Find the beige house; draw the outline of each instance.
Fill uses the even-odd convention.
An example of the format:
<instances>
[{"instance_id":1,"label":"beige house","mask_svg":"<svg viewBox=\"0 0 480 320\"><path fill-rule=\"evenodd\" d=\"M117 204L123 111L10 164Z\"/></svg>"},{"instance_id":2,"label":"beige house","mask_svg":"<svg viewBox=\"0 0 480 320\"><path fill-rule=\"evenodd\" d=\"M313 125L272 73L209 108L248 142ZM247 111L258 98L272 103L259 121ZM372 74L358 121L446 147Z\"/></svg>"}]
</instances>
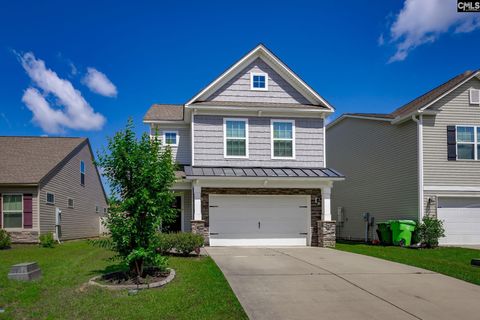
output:
<instances>
[{"instance_id":1,"label":"beige house","mask_svg":"<svg viewBox=\"0 0 480 320\"><path fill-rule=\"evenodd\" d=\"M94 157L88 139L83 138L15 137L1 136L0 141L0 197L0 227L6 230L11 234L13 242L37 242L40 234L52 232L61 240L85 238L98 236L101 232L100 219L107 211L107 199L96 167L93 161Z\"/></svg>"},{"instance_id":2,"label":"beige house","mask_svg":"<svg viewBox=\"0 0 480 320\"><path fill-rule=\"evenodd\" d=\"M366 223L363 215L368 212L375 220L369 233L369 239L375 238L374 223L391 219L406 219L421 220L424 215L431 214L444 221L447 236L439 241L443 244L480 244L480 72L468 71L461 74L388 114L344 114L327 126L327 164L347 175L348 179L337 184L332 195L333 218L337 220L337 235L342 238L363 239L365 235Z\"/></svg>"}]
</instances>

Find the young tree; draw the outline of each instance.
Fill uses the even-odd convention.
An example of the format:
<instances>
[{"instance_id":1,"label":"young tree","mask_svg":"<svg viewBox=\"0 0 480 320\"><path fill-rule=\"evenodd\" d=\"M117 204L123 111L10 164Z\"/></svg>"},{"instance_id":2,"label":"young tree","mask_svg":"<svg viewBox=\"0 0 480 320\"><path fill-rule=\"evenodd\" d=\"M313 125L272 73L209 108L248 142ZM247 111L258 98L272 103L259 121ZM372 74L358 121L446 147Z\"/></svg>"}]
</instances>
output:
<instances>
[{"instance_id":1,"label":"young tree","mask_svg":"<svg viewBox=\"0 0 480 320\"><path fill-rule=\"evenodd\" d=\"M166 267L166 259L156 252L155 235L161 225L162 221L168 221L174 218L175 212L171 205L174 199L174 195L171 188L175 180L175 165L173 161L170 148L162 148L159 139L152 139L145 132L139 141L135 135L133 122L130 118L124 130L116 133L114 137L108 139L108 152L104 151L98 155L98 164L103 170L103 174L107 179L111 187L112 199L106 223L111 235L111 247L128 266L132 274L138 277L143 277L144 266L156 266L162 268Z\"/></svg>"}]
</instances>

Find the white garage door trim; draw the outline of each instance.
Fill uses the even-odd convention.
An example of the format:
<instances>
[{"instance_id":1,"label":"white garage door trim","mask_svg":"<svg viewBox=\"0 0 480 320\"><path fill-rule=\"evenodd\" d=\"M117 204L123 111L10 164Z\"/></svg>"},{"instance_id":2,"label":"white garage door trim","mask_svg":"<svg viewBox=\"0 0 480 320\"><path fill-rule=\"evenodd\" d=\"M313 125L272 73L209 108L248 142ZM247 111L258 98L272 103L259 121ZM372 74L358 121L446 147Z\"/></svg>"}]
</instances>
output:
<instances>
[{"instance_id":1,"label":"white garage door trim","mask_svg":"<svg viewBox=\"0 0 480 320\"><path fill-rule=\"evenodd\" d=\"M439 239L439 243L443 245L476 245L480 244L480 200L478 197L446 196L438 197L437 216L438 219L444 221L445 235L447 236Z\"/></svg>"},{"instance_id":2,"label":"white garage door trim","mask_svg":"<svg viewBox=\"0 0 480 320\"><path fill-rule=\"evenodd\" d=\"M209 216L210 246L305 246L310 244L311 206L311 196L307 195L230 195L210 194L209 199ZM297 209L295 211L282 210L290 202L296 203L289 210ZM303 215L302 219L294 218L292 222L291 212L295 217ZM235 208L224 209L229 207L229 203L235 203ZM274 215L279 215L284 220L275 219ZM267 224L263 230L262 221ZM256 227L259 222L258 233ZM280 232L274 232L281 228ZM256 207L261 208L256 211Z\"/></svg>"}]
</instances>

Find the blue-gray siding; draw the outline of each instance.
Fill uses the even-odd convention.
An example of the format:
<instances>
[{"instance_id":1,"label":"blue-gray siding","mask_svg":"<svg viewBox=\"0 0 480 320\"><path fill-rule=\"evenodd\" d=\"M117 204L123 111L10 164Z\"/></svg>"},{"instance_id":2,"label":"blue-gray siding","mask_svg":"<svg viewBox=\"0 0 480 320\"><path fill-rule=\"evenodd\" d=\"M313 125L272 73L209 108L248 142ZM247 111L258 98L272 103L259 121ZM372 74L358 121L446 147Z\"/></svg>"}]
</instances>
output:
<instances>
[{"instance_id":1,"label":"blue-gray siding","mask_svg":"<svg viewBox=\"0 0 480 320\"><path fill-rule=\"evenodd\" d=\"M267 117L248 117L249 131L249 159L236 159L224 158L224 147L223 116L203 115L196 115L194 118L195 123L194 128L194 148L195 166L256 166L279 167L323 167L323 119L317 118L292 118L295 122L296 149L296 160L276 159L272 159L271 154L271 118Z\"/></svg>"}]
</instances>

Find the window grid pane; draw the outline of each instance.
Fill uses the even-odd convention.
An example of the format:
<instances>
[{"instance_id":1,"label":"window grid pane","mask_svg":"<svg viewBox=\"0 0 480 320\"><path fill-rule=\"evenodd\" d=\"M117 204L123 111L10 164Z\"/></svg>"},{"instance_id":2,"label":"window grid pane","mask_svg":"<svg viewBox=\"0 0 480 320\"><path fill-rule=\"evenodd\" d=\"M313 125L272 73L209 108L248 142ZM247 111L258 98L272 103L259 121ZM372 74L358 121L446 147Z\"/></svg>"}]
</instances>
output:
<instances>
[{"instance_id":1,"label":"window grid pane","mask_svg":"<svg viewBox=\"0 0 480 320\"><path fill-rule=\"evenodd\" d=\"M276 140L278 141L274 141L274 156L277 157L292 157L293 155L292 141L280 140Z\"/></svg>"},{"instance_id":2,"label":"window grid pane","mask_svg":"<svg viewBox=\"0 0 480 320\"><path fill-rule=\"evenodd\" d=\"M232 139L227 139L227 148L226 153L227 151L227 156L246 156L246 141L244 140L238 139L230 140Z\"/></svg>"},{"instance_id":3,"label":"window grid pane","mask_svg":"<svg viewBox=\"0 0 480 320\"><path fill-rule=\"evenodd\" d=\"M177 145L177 137L176 133L170 132L169 133L165 133L165 143L170 145L171 144L175 145L176 143Z\"/></svg>"},{"instance_id":4,"label":"window grid pane","mask_svg":"<svg viewBox=\"0 0 480 320\"><path fill-rule=\"evenodd\" d=\"M22 228L22 213L9 213L5 212L3 217L4 227L7 228Z\"/></svg>"},{"instance_id":5,"label":"window grid pane","mask_svg":"<svg viewBox=\"0 0 480 320\"><path fill-rule=\"evenodd\" d=\"M22 211L22 196L20 195L4 195L3 200L3 211Z\"/></svg>"},{"instance_id":6,"label":"window grid pane","mask_svg":"<svg viewBox=\"0 0 480 320\"><path fill-rule=\"evenodd\" d=\"M23 223L22 218L22 195L3 195L3 223L5 228L22 228Z\"/></svg>"},{"instance_id":7,"label":"window grid pane","mask_svg":"<svg viewBox=\"0 0 480 320\"><path fill-rule=\"evenodd\" d=\"M292 123L282 122L274 122L274 138L283 139L291 139L293 138L292 131Z\"/></svg>"},{"instance_id":8,"label":"window grid pane","mask_svg":"<svg viewBox=\"0 0 480 320\"><path fill-rule=\"evenodd\" d=\"M474 127L457 127L457 141L460 142L475 142L474 133Z\"/></svg>"},{"instance_id":9,"label":"window grid pane","mask_svg":"<svg viewBox=\"0 0 480 320\"><path fill-rule=\"evenodd\" d=\"M265 88L265 76L259 75L254 75L253 78L253 87L256 88Z\"/></svg>"},{"instance_id":10,"label":"window grid pane","mask_svg":"<svg viewBox=\"0 0 480 320\"><path fill-rule=\"evenodd\" d=\"M230 121L226 121L226 127L227 131L226 134L227 138L245 138L246 136L246 125L245 121L238 121L228 120Z\"/></svg>"},{"instance_id":11,"label":"window grid pane","mask_svg":"<svg viewBox=\"0 0 480 320\"><path fill-rule=\"evenodd\" d=\"M475 145L473 144L460 144L460 142L457 146L458 152L458 156L457 154L458 159L465 159L474 160L475 158L475 154L474 156L475 150Z\"/></svg>"}]
</instances>

